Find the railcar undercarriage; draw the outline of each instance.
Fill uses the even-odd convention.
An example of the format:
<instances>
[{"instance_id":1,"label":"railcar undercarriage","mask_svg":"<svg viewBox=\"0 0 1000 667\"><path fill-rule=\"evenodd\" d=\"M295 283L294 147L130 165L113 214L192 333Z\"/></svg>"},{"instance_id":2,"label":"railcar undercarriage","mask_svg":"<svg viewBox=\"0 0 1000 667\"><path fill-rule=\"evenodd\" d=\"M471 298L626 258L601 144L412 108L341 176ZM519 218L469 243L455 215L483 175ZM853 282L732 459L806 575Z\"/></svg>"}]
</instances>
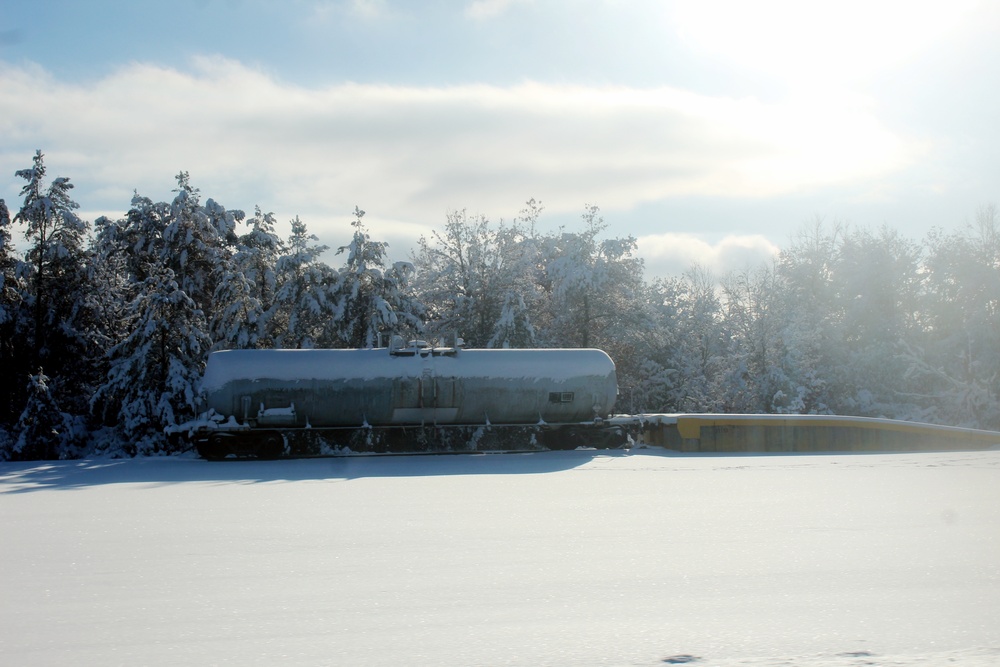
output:
<instances>
[{"instance_id":1,"label":"railcar undercarriage","mask_svg":"<svg viewBox=\"0 0 1000 667\"><path fill-rule=\"evenodd\" d=\"M442 453L565 450L580 448L610 449L627 445L630 436L628 429L619 424L595 423L567 425L445 425L344 428L199 430L189 436L201 457L214 461L232 458L276 459L282 457L337 455L356 453Z\"/></svg>"}]
</instances>

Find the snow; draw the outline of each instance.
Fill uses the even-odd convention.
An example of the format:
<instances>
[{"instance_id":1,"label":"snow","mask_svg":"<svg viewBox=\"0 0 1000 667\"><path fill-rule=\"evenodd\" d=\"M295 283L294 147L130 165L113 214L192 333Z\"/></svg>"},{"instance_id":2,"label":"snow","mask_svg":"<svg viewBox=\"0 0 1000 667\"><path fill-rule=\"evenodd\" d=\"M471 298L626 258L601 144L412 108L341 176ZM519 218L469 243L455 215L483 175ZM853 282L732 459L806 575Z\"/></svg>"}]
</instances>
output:
<instances>
[{"instance_id":1,"label":"snow","mask_svg":"<svg viewBox=\"0 0 1000 667\"><path fill-rule=\"evenodd\" d=\"M906 454L693 456L650 450L457 456L349 457L301 460L208 462L186 457L0 464L0 565L5 573L0 605L0 656L10 665L645 665L854 667L864 665L981 667L1000 663L1000 452Z\"/></svg>"}]
</instances>

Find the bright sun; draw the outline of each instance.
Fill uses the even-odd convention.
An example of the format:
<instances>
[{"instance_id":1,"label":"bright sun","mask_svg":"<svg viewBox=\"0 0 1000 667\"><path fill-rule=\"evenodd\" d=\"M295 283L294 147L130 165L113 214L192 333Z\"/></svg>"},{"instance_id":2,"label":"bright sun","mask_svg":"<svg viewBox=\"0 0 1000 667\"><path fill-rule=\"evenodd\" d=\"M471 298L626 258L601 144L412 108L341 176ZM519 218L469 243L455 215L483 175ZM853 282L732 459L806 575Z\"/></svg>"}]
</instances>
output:
<instances>
[{"instance_id":1,"label":"bright sun","mask_svg":"<svg viewBox=\"0 0 1000 667\"><path fill-rule=\"evenodd\" d=\"M881 71L899 64L954 29L966 14L978 4L978 0L840 0L836 2L801 0L698 0L678 2L674 9L674 21L682 37L695 49L737 65L760 71L792 81L819 81L845 83L865 78L869 73Z\"/></svg>"}]
</instances>

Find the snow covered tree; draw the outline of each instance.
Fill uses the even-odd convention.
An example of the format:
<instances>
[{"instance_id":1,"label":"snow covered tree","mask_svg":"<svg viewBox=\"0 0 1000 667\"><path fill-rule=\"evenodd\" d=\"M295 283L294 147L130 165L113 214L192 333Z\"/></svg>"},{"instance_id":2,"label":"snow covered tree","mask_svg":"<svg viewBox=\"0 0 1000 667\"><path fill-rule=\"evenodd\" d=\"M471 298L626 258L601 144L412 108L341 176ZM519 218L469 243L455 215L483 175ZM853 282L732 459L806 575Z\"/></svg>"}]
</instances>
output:
<instances>
[{"instance_id":1,"label":"snow covered tree","mask_svg":"<svg viewBox=\"0 0 1000 667\"><path fill-rule=\"evenodd\" d=\"M728 342L730 337L723 318L722 305L717 292L715 277L705 269L696 265L687 270L681 277L657 281L651 291L654 328L660 338L651 345L642 373L641 392L651 398L642 404L643 409L656 412L706 412L723 411L725 407L722 389L722 376L728 365ZM658 388L656 382L664 383Z\"/></svg>"},{"instance_id":2,"label":"snow covered tree","mask_svg":"<svg viewBox=\"0 0 1000 667\"><path fill-rule=\"evenodd\" d=\"M72 338L72 308L80 293L84 278L84 245L88 224L73 212L79 207L69 194L73 187L68 178L61 177L54 179L46 188L43 182L46 172L43 153L37 151L31 168L17 171L15 175L28 181L21 191L23 205L13 221L25 224L24 236L31 245L27 257L32 269L30 291L33 326L33 358L36 363L47 362L54 356L58 363L67 351L60 348L71 343L64 338Z\"/></svg>"},{"instance_id":3,"label":"snow covered tree","mask_svg":"<svg viewBox=\"0 0 1000 667\"><path fill-rule=\"evenodd\" d=\"M534 321L540 316L543 300L543 293L538 284L541 275L540 256L541 241L536 231L537 220L543 209L542 203L530 198L514 223L498 230L499 241L503 251L502 272L503 280L499 281L502 291L502 304L499 316L494 323L491 337L487 345L492 348L532 348L538 346L538 331Z\"/></svg>"},{"instance_id":4,"label":"snow covered tree","mask_svg":"<svg viewBox=\"0 0 1000 667\"><path fill-rule=\"evenodd\" d=\"M838 369L843 359L842 338L836 306L833 278L843 231L838 224L828 229L819 218L796 234L790 246L780 252L776 271L780 279L784 316L782 332L785 348L784 366L789 382L787 393L776 407L779 412L818 414L829 413L835 403L832 382L841 373Z\"/></svg>"},{"instance_id":5,"label":"snow covered tree","mask_svg":"<svg viewBox=\"0 0 1000 667\"><path fill-rule=\"evenodd\" d=\"M163 432L164 427L185 421L196 414L197 388L211 342L207 335L204 315L194 302L178 285L171 270L163 267L149 267L142 289L130 305L131 334L109 351L110 369L107 380L95 393L92 401L96 411L110 417L127 442L123 450L129 454L169 451Z\"/></svg>"},{"instance_id":6,"label":"snow covered tree","mask_svg":"<svg viewBox=\"0 0 1000 667\"><path fill-rule=\"evenodd\" d=\"M18 354L18 350L22 348L18 324L24 322L23 287L18 277L20 261L14 254L10 231L11 221L9 211L4 200L0 199L0 368L6 369L0 376L0 430L12 423L23 404L23 387L17 378L23 378L27 373L27 360L24 354Z\"/></svg>"},{"instance_id":7,"label":"snow covered tree","mask_svg":"<svg viewBox=\"0 0 1000 667\"><path fill-rule=\"evenodd\" d=\"M388 243L372 241L363 222L364 211L356 206L352 223L353 237L349 245L340 247L337 254L347 253L346 265L340 270L340 281L337 301L342 315L338 323L339 342L346 347L373 347L381 335L397 332L406 337L419 331L421 324L421 308L410 292L409 281L413 271L412 264L399 262L387 270L384 262Z\"/></svg>"},{"instance_id":8,"label":"snow covered tree","mask_svg":"<svg viewBox=\"0 0 1000 667\"><path fill-rule=\"evenodd\" d=\"M258 205L253 217L247 220L249 230L237 239L235 253L227 264L214 296L215 312L211 325L215 348L264 348L273 346L273 340L269 337L267 319L275 300L278 284L276 264L284 249L284 244L274 231L275 220L272 213L263 213Z\"/></svg>"},{"instance_id":9,"label":"snow covered tree","mask_svg":"<svg viewBox=\"0 0 1000 667\"><path fill-rule=\"evenodd\" d=\"M163 233L171 219L171 207L169 203L161 202L157 203L135 192L131 200L131 206L122 220L102 218L95 222L96 231L95 250L98 254L109 258L113 256L123 263L123 267L131 282L136 285L142 284L148 277L146 273L149 268L163 265L166 253Z\"/></svg>"},{"instance_id":10,"label":"snow covered tree","mask_svg":"<svg viewBox=\"0 0 1000 667\"><path fill-rule=\"evenodd\" d=\"M210 326L211 338L214 342L213 349L251 349L259 347L264 329L266 318L262 302L257 296L254 285L246 274L234 266L225 269L217 286L214 296L215 312Z\"/></svg>"},{"instance_id":11,"label":"snow covered tree","mask_svg":"<svg viewBox=\"0 0 1000 667\"><path fill-rule=\"evenodd\" d=\"M77 421L70 415L62 411L49 386L49 379L40 368L36 374L30 377L27 393L28 399L14 430L15 440L9 458L29 460L74 458L80 444L80 429Z\"/></svg>"},{"instance_id":12,"label":"snow covered tree","mask_svg":"<svg viewBox=\"0 0 1000 667\"><path fill-rule=\"evenodd\" d=\"M721 282L726 324L730 333L730 349L728 357L730 380L726 385L727 412L768 413L777 411L784 403L789 387L782 363L785 357L785 342L781 335L784 320L775 270L767 265L729 273Z\"/></svg>"},{"instance_id":13,"label":"snow covered tree","mask_svg":"<svg viewBox=\"0 0 1000 667\"><path fill-rule=\"evenodd\" d=\"M607 346L631 326L639 323L635 318L643 316L638 306L642 297L642 260L635 256L636 242L633 237L600 240L599 236L607 227L596 206L587 206L583 215L584 230L576 233L566 232L546 238L543 251L544 273L543 282L550 299L549 308L548 343L580 347Z\"/></svg>"},{"instance_id":14,"label":"snow covered tree","mask_svg":"<svg viewBox=\"0 0 1000 667\"><path fill-rule=\"evenodd\" d=\"M235 238L235 224L245 216L242 211L228 211L212 199L208 200L203 207L200 203L200 190L191 186L188 172L181 172L177 177L176 195L170 206L169 218L162 232L163 244L161 262L173 271L179 288L187 294L210 321L213 315L213 300L216 288L228 268L227 264Z\"/></svg>"},{"instance_id":15,"label":"snow covered tree","mask_svg":"<svg viewBox=\"0 0 1000 667\"><path fill-rule=\"evenodd\" d=\"M428 330L438 336L461 335L470 347L533 347L537 345L535 319L539 312L541 292L537 283L539 271L539 238L535 231L535 223L542 208L539 202L531 199L519 216L511 222L491 223L485 216L470 216L465 210L449 213L443 231L421 238L413 260L417 270L416 289L427 309Z\"/></svg>"},{"instance_id":16,"label":"snow covered tree","mask_svg":"<svg viewBox=\"0 0 1000 667\"><path fill-rule=\"evenodd\" d=\"M13 283L15 260L13 253L12 237L10 232L11 222L9 210L4 199L0 199L0 324L11 320L13 316L6 290L10 289Z\"/></svg>"},{"instance_id":17,"label":"snow covered tree","mask_svg":"<svg viewBox=\"0 0 1000 667\"><path fill-rule=\"evenodd\" d=\"M89 225L74 212L79 206L69 195L73 187L68 178L58 177L45 186L46 169L43 154L37 151L31 168L17 171L15 175L27 181L21 192L23 203L14 221L24 225L24 235L29 245L22 273L24 284L24 302L30 312L28 359L35 368L45 365L53 379L51 388L66 408L79 414L86 410L85 402L79 399L89 391L85 388L90 379L85 362L88 357L87 321L90 316L86 309L88 255L85 246Z\"/></svg>"},{"instance_id":18,"label":"snow covered tree","mask_svg":"<svg viewBox=\"0 0 1000 667\"><path fill-rule=\"evenodd\" d=\"M912 397L923 407L928 421L990 429L1000 429L1000 318L1000 213L995 206L984 206L978 210L974 222L951 235L935 229L927 240L928 249L925 304L922 310L926 315L926 335L921 342L910 344L904 356L908 365L907 374L914 382Z\"/></svg>"},{"instance_id":19,"label":"snow covered tree","mask_svg":"<svg viewBox=\"0 0 1000 667\"><path fill-rule=\"evenodd\" d=\"M532 317L525 300L523 292L510 290L505 295L499 315L494 325L492 334L487 344L487 348L531 348L536 346L536 333L532 321Z\"/></svg>"},{"instance_id":20,"label":"snow covered tree","mask_svg":"<svg viewBox=\"0 0 1000 667\"><path fill-rule=\"evenodd\" d=\"M275 232L275 218L272 212L265 213L257 206L253 217L246 221L250 231L239 237L236 264L247 276L255 286L255 290L264 305L269 305L273 300L277 284L275 265L285 248L283 241Z\"/></svg>"},{"instance_id":21,"label":"snow covered tree","mask_svg":"<svg viewBox=\"0 0 1000 667\"><path fill-rule=\"evenodd\" d=\"M850 230L844 234L834 271L835 306L842 337L843 354L838 365L844 371L844 379L835 381L840 402L836 409L838 413L888 417L903 416L912 408L906 398L906 364L901 355L903 342L914 339L921 326L916 316L921 283L920 276L921 250L915 243L902 237L894 230L884 227L877 234L867 230Z\"/></svg>"},{"instance_id":22,"label":"snow covered tree","mask_svg":"<svg viewBox=\"0 0 1000 667\"><path fill-rule=\"evenodd\" d=\"M430 238L421 237L414 260L417 271L418 291L428 308L428 324L430 332L440 336L461 335L470 347L487 347L493 335L495 323L500 319L505 292L499 284L504 263L502 239L503 223L496 227L484 216L471 216L464 210L448 214L443 232L433 231Z\"/></svg>"},{"instance_id":23,"label":"snow covered tree","mask_svg":"<svg viewBox=\"0 0 1000 667\"><path fill-rule=\"evenodd\" d=\"M307 231L306 224L297 217L291 221L291 232L285 254L278 258L275 271L277 286L274 301L267 313L267 336L279 348L298 348L331 347L337 339L336 322L343 316L335 297L339 288L339 277L330 267L320 261L320 257L329 247L317 244L318 238Z\"/></svg>"}]
</instances>

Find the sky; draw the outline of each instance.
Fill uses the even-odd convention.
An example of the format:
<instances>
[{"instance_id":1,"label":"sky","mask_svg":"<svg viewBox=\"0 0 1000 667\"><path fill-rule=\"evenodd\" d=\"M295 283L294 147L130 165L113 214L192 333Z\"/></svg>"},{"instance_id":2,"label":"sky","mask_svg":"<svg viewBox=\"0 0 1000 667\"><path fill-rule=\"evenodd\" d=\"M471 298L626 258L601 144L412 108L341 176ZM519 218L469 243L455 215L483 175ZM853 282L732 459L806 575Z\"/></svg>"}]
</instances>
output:
<instances>
[{"instance_id":1,"label":"sky","mask_svg":"<svg viewBox=\"0 0 1000 667\"><path fill-rule=\"evenodd\" d=\"M687 0L284 0L177 0L170 2L39 0L0 7L0 194L16 212L22 180L15 177L41 148L51 177L69 176L83 218L123 217L135 192L159 202L171 199L178 172L188 171L192 185L228 208L273 211L284 227L296 215L332 250L349 243L354 207L362 208L372 239L389 242L392 259L403 259L454 210L511 222L532 198L544 205L539 229L578 231L587 205L599 206L610 237L635 236L649 277L677 275L695 262L719 274L770 258L816 220L867 228L887 225L918 241L933 227L957 231L974 219L977 209L1000 200L1000 39L1000 4L970 0L840 0L836 2Z\"/></svg>"}]
</instances>

